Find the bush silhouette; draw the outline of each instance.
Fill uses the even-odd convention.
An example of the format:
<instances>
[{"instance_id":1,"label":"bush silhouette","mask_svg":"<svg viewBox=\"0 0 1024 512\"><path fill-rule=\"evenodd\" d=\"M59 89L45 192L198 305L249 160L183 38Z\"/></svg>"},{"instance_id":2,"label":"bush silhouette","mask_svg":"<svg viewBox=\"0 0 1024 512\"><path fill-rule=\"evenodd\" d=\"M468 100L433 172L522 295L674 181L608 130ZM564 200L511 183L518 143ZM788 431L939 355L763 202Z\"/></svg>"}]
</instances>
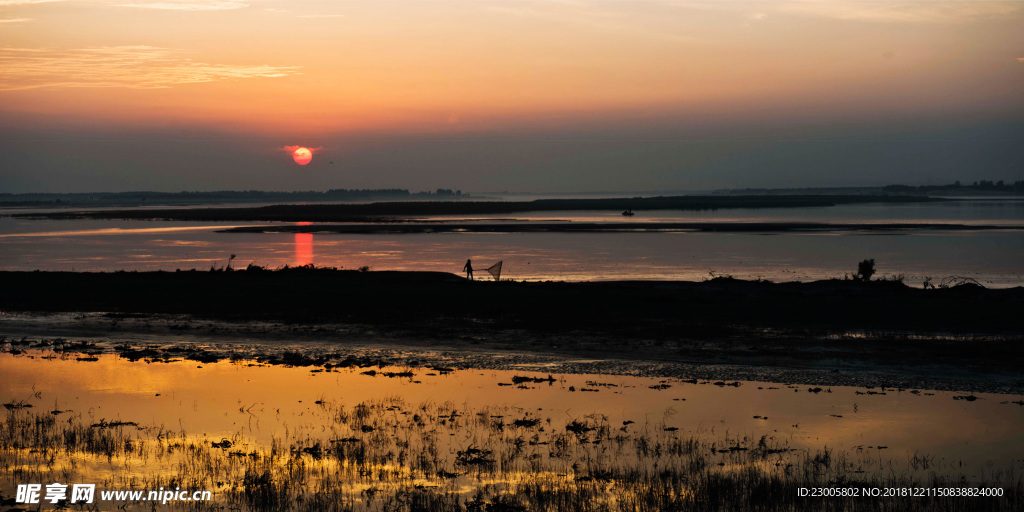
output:
<instances>
[{"instance_id":1,"label":"bush silhouette","mask_svg":"<svg viewBox=\"0 0 1024 512\"><path fill-rule=\"evenodd\" d=\"M875 273L875 260L873 259L866 259L858 263L856 278L862 281L869 281Z\"/></svg>"}]
</instances>

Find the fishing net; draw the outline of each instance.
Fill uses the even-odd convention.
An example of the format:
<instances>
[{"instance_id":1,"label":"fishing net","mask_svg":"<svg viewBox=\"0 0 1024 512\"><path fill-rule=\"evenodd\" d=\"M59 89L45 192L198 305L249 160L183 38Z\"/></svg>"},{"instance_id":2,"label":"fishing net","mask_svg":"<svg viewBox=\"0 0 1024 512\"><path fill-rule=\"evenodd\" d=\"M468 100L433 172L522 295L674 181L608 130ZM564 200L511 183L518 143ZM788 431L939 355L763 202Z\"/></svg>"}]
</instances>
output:
<instances>
[{"instance_id":1,"label":"fishing net","mask_svg":"<svg viewBox=\"0 0 1024 512\"><path fill-rule=\"evenodd\" d=\"M500 276L502 269L502 261L500 261L485 270L489 273L494 277L495 281L500 281Z\"/></svg>"}]
</instances>

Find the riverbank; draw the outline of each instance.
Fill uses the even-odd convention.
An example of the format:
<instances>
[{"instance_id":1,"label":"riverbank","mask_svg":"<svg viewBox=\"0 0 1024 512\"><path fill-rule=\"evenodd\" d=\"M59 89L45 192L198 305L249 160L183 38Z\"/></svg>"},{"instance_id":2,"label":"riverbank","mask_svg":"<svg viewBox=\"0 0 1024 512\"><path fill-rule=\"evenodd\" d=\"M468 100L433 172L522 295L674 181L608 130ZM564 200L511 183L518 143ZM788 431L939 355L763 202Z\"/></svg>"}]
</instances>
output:
<instances>
[{"instance_id":1,"label":"riverbank","mask_svg":"<svg viewBox=\"0 0 1024 512\"><path fill-rule=\"evenodd\" d=\"M172 339L205 344L257 344L269 350L298 343L341 354L346 350L394 350L387 364L400 365L441 352L435 364L450 365L464 359L468 367L499 368L528 364L568 373L615 373L719 380L728 379L832 385L865 385L1020 393L1024 388L1024 374L1016 363L1024 354L1024 322L1017 313L1024 304L1024 288L989 290L972 284L933 290L912 289L897 282L824 281L812 283L774 283L718 279L702 282L537 283L469 281L447 273L365 272L302 268L277 271L104 273L0 272L3 288L19 292L0 296L0 335L124 341L138 345Z\"/></svg>"},{"instance_id":2,"label":"riverbank","mask_svg":"<svg viewBox=\"0 0 1024 512\"><path fill-rule=\"evenodd\" d=\"M936 390L970 393L1024 394L1024 375L1009 364L999 367L979 366L977 358L959 362L953 356L895 361L887 347L894 340L844 337L816 340L758 338L736 339L721 343L694 340L663 344L641 339L621 348L611 347L585 337L533 338L518 332L502 332L487 336L464 334L443 339L382 331L364 325L342 324L299 325L270 322L228 322L198 319L188 315L62 314L5 314L0 325L0 352L19 354L49 349L66 357L88 359L105 354L116 354L129 359L156 362L188 360L204 363L231 360L251 360L273 365L303 366L318 369L359 367L372 368L446 368L469 370L532 371L563 375L615 375L675 379L703 384L729 385L736 381L775 383L813 387L849 386L865 388L865 392ZM949 352L951 347L1004 341L981 338L929 341L907 337L903 343L938 344L941 351Z\"/></svg>"}]
</instances>

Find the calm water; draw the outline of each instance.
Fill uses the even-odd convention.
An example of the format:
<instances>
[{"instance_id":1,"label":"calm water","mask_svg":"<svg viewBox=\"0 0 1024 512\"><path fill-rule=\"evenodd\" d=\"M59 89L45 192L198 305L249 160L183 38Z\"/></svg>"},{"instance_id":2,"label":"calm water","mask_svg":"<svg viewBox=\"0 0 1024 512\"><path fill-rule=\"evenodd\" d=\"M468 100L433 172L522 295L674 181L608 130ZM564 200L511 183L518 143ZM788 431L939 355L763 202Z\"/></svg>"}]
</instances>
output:
<instances>
[{"instance_id":1,"label":"calm water","mask_svg":"<svg viewBox=\"0 0 1024 512\"><path fill-rule=\"evenodd\" d=\"M527 414L542 418L553 432L573 420L602 414L614 426L633 420L635 429L663 430L666 426L702 436L757 437L767 435L799 450L829 448L883 458L902 468L914 454L933 456L932 470L979 471L991 465L1024 464L1024 408L1014 403L1021 396L978 394L976 401L954 400L963 393L834 387L812 394L807 387L742 381L738 387L651 378L599 375L558 375L554 383L531 383L522 388L509 385L514 375L548 376L525 368L517 371L459 370L445 376L426 368L414 368L411 379L364 375L364 369L343 369L336 372L312 372L309 367L261 366L224 361L210 364L182 361L166 363L131 362L113 355L100 355L98 362L79 362L75 356L43 359L47 352L31 351L21 355L0 354L0 402L26 400L39 410L69 410L90 422L119 420L164 427L214 439L236 436L264 445L289 431L321 436L324 407L316 401L350 407L362 402L398 398L410 405L450 402L462 410L491 410L493 414L506 414L509 421Z\"/></svg>"},{"instance_id":2,"label":"calm water","mask_svg":"<svg viewBox=\"0 0 1024 512\"><path fill-rule=\"evenodd\" d=\"M639 212L629 220L614 212L536 212L512 216L474 216L481 220L537 221L749 222L754 221L845 223L946 223L1021 227L997 231L884 231L789 233L566 233L351 235L329 234L248 234L215 232L225 228L253 223L198 223L143 221L59 221L0 218L0 268L7 270L174 270L225 265L231 253L236 255L235 267L251 263L271 267L308 264L354 268L365 266L378 270L418 270L458 272L467 258L472 258L479 269L504 260L503 278L532 280L700 279L712 272L743 278L765 278L773 280L810 280L840 277L855 270L857 260L875 258L880 275L903 274L914 285L931 276L936 284L951 276L971 277L990 287L1024 286L1024 202L1020 199L979 199L925 204L868 204L821 208L739 209L698 212ZM450 217L433 217L438 220L456 220Z\"/></svg>"}]
</instances>

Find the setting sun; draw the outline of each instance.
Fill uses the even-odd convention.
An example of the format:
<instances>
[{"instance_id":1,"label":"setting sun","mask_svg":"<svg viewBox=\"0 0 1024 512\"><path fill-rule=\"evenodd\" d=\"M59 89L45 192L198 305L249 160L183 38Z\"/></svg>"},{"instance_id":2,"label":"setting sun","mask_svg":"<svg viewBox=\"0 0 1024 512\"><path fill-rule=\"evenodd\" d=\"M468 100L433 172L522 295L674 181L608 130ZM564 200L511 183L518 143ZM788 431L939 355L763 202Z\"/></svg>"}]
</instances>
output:
<instances>
[{"instance_id":1,"label":"setting sun","mask_svg":"<svg viewBox=\"0 0 1024 512\"><path fill-rule=\"evenodd\" d=\"M312 151L308 148L304 147L299 147L293 150L292 156L295 162L300 165L307 165L311 160L313 155Z\"/></svg>"}]
</instances>

